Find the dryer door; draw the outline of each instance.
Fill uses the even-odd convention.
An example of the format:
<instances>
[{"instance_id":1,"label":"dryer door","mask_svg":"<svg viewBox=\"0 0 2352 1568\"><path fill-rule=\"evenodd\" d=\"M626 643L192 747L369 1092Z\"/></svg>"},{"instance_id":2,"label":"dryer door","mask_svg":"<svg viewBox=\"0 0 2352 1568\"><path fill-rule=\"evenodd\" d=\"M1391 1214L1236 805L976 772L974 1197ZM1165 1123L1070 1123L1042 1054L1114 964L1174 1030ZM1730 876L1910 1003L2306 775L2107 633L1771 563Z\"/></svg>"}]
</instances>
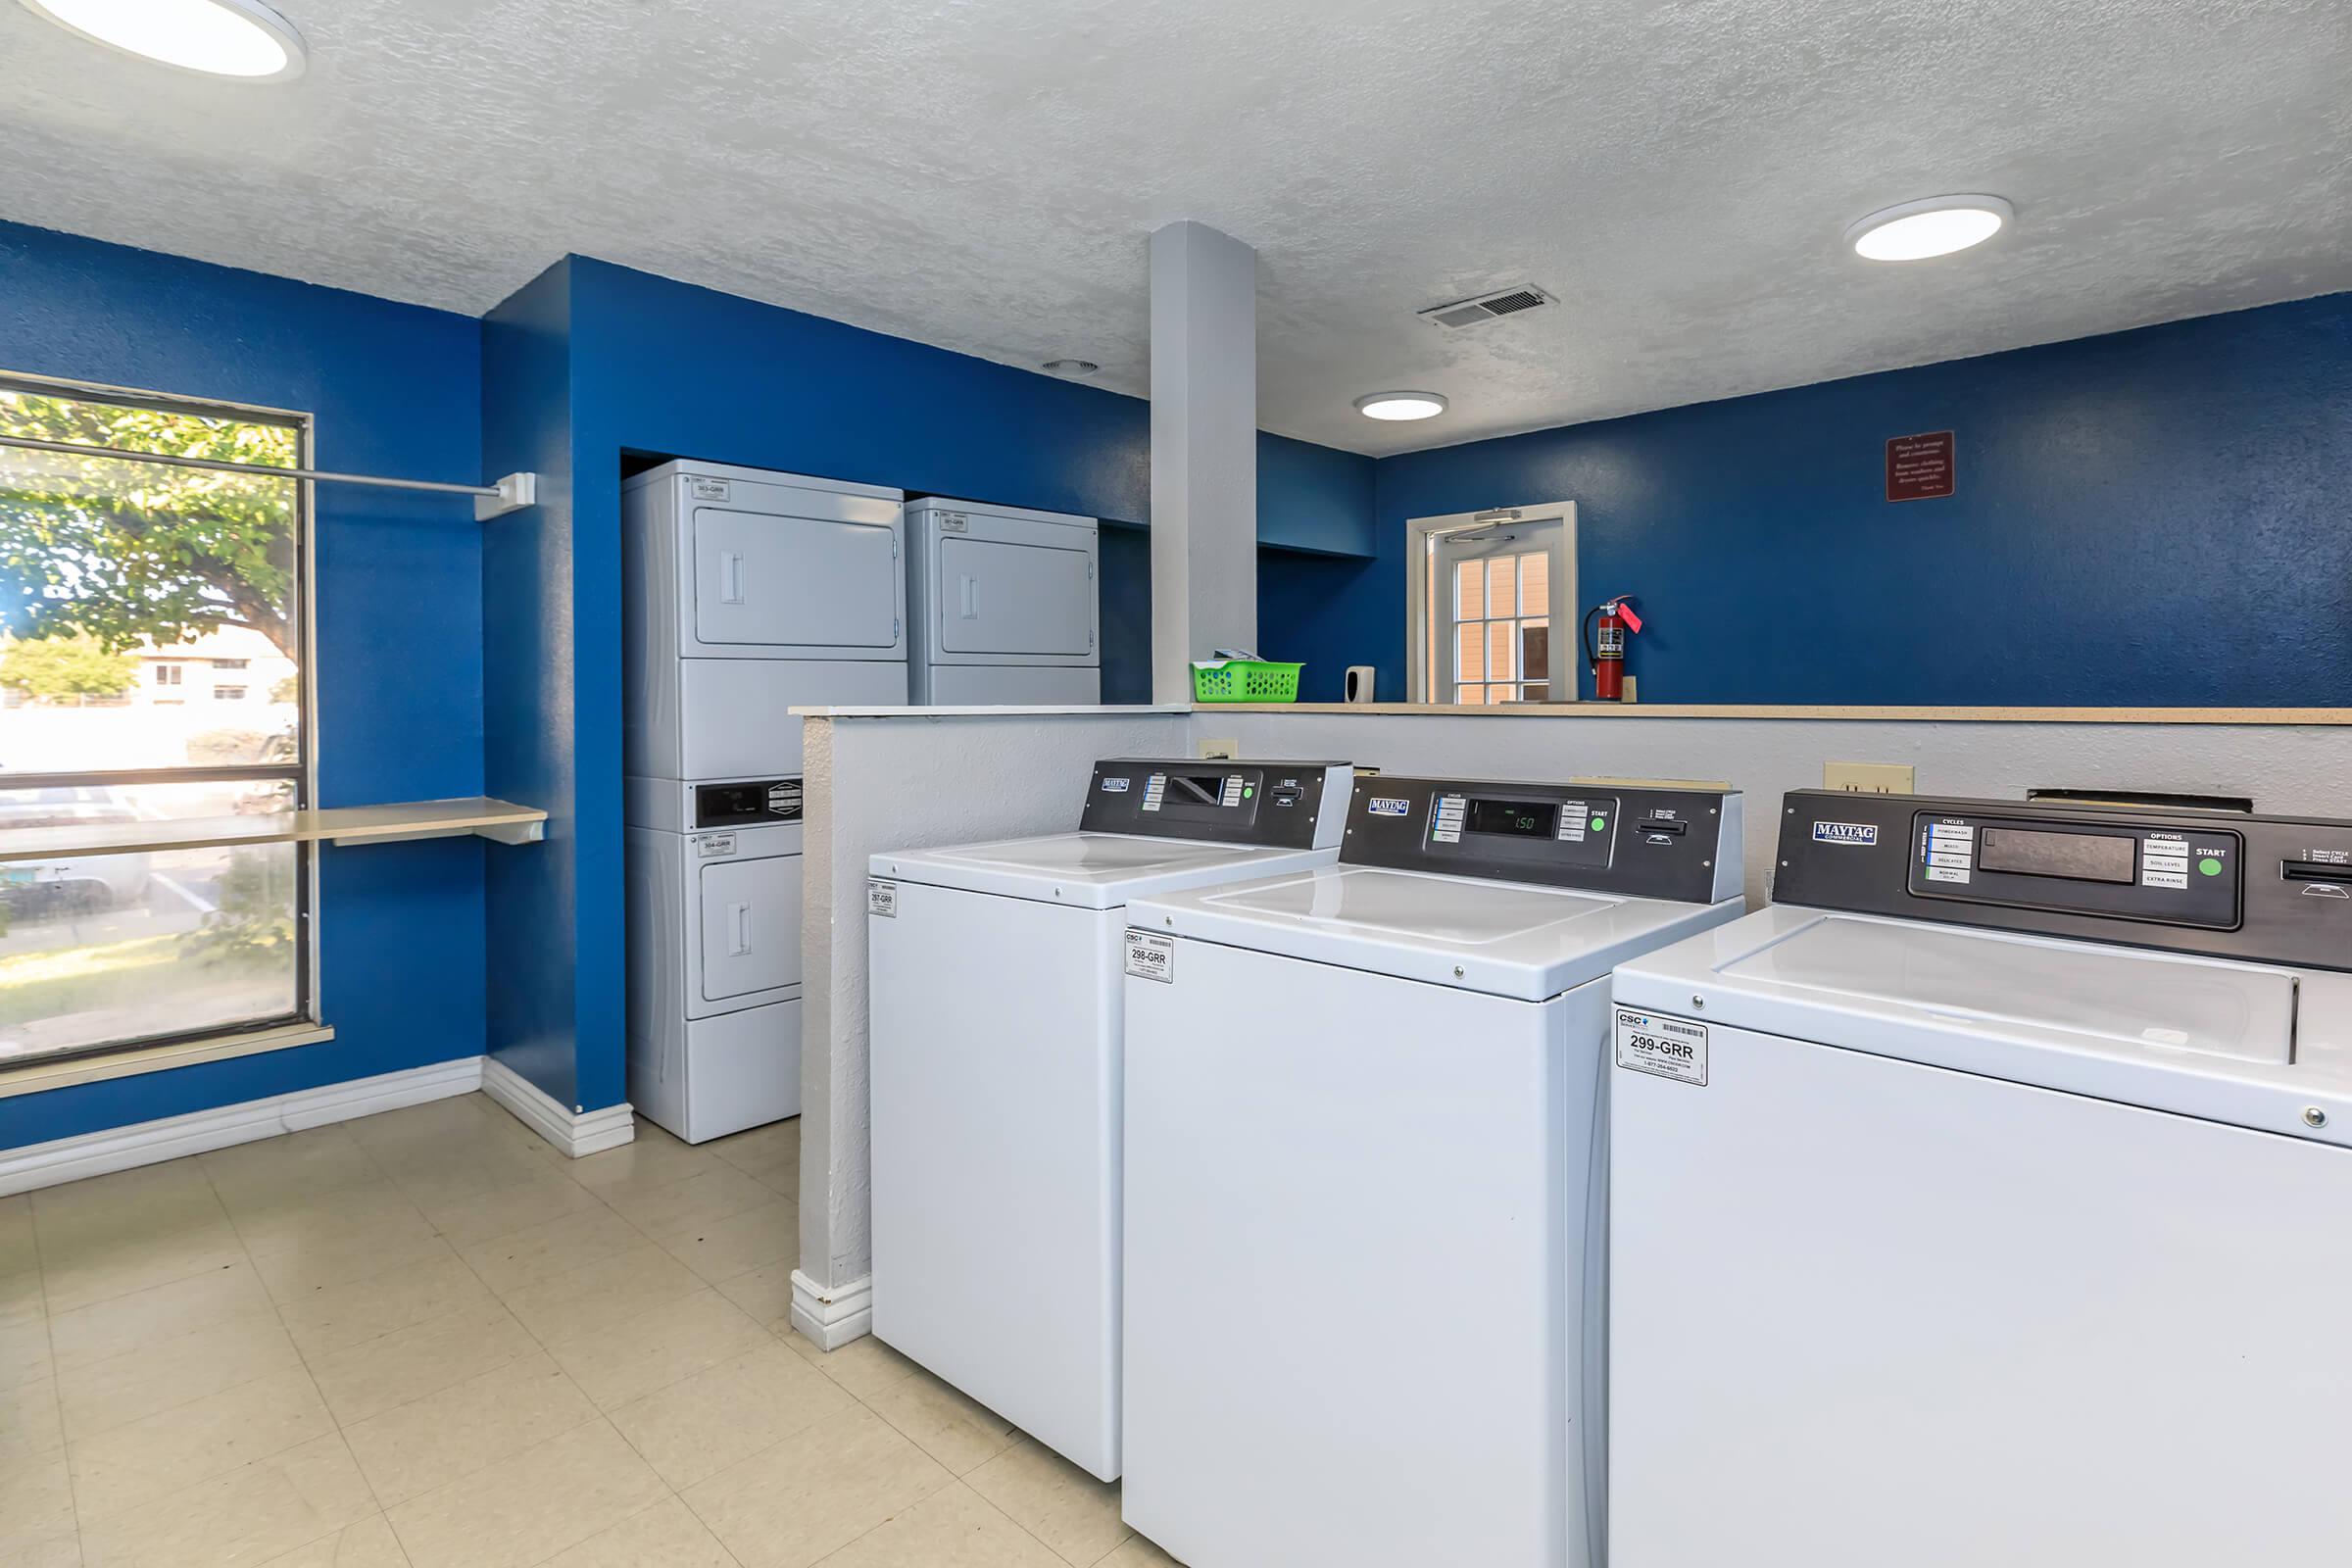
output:
<instances>
[{"instance_id":1,"label":"dryer door","mask_svg":"<svg viewBox=\"0 0 2352 1568\"><path fill-rule=\"evenodd\" d=\"M887 653L900 645L901 593L895 529L887 525L703 508L695 512L693 525L695 627L699 644L765 649Z\"/></svg>"},{"instance_id":2,"label":"dryer door","mask_svg":"<svg viewBox=\"0 0 2352 1568\"><path fill-rule=\"evenodd\" d=\"M1052 542L943 535L938 552L937 647L946 655L1056 657L1084 660L1094 652L1097 612L1093 533L1069 528L1036 529L1037 534L1054 536Z\"/></svg>"},{"instance_id":3,"label":"dryer door","mask_svg":"<svg viewBox=\"0 0 2352 1568\"><path fill-rule=\"evenodd\" d=\"M700 869L701 995L704 1002L718 1002L797 984L801 981L802 858L796 855L745 860L715 861Z\"/></svg>"}]
</instances>

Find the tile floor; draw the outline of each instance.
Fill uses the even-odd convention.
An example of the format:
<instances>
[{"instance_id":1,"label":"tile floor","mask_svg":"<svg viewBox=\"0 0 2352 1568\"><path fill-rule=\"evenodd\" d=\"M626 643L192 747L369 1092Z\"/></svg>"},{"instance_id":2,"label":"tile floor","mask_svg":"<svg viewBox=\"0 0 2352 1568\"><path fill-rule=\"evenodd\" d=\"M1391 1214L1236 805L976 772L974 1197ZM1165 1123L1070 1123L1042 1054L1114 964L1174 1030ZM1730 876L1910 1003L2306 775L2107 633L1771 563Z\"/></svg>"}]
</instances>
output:
<instances>
[{"instance_id":1,"label":"tile floor","mask_svg":"<svg viewBox=\"0 0 2352 1568\"><path fill-rule=\"evenodd\" d=\"M0 1200L0 1568L251 1565L283 1568L1143 1568L1171 1561L1121 1525L1116 1488L1101 1485L870 1338L827 1355L788 1329L789 1276L797 1261L798 1122L692 1149L644 1124L633 1145L573 1162L481 1097L470 1096Z\"/></svg>"}]
</instances>

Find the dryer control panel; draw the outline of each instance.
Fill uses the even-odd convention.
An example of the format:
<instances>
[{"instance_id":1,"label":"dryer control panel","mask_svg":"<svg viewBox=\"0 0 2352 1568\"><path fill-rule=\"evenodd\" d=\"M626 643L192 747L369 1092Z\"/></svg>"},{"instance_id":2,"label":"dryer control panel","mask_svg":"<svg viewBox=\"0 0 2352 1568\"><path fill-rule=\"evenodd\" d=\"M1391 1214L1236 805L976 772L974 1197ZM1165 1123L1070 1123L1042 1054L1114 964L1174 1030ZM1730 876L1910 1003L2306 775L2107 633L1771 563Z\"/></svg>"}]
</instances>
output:
<instances>
[{"instance_id":1,"label":"dryer control panel","mask_svg":"<svg viewBox=\"0 0 2352 1568\"><path fill-rule=\"evenodd\" d=\"M1773 894L1775 902L2112 942L2255 960L2352 969L2352 822L2111 807L1932 799L1800 790L1785 798Z\"/></svg>"},{"instance_id":2,"label":"dryer control panel","mask_svg":"<svg viewBox=\"0 0 2352 1568\"><path fill-rule=\"evenodd\" d=\"M1352 764L1340 762L1162 759L1111 759L1096 763L1080 823L1081 831L1301 849L1328 848L1338 843L1353 774Z\"/></svg>"},{"instance_id":3,"label":"dryer control panel","mask_svg":"<svg viewBox=\"0 0 2352 1568\"><path fill-rule=\"evenodd\" d=\"M1344 861L1710 904L1740 892L1742 838L1740 793L1660 788L1416 778L1383 775L1359 781L1341 857Z\"/></svg>"},{"instance_id":4,"label":"dryer control panel","mask_svg":"<svg viewBox=\"0 0 2352 1568\"><path fill-rule=\"evenodd\" d=\"M758 826L801 821L803 814L803 782L796 778L693 785L694 827L700 829L734 826Z\"/></svg>"}]
</instances>

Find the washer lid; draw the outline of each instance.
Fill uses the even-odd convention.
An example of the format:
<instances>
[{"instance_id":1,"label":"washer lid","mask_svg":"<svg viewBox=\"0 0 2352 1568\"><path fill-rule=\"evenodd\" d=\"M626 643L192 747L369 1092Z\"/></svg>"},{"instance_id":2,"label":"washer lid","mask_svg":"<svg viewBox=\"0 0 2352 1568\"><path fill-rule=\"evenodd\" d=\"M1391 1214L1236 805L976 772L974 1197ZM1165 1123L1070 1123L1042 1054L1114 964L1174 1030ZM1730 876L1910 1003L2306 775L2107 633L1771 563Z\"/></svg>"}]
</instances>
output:
<instances>
[{"instance_id":1,"label":"washer lid","mask_svg":"<svg viewBox=\"0 0 2352 1568\"><path fill-rule=\"evenodd\" d=\"M1360 865L1335 865L1269 879L1130 901L1130 924L1210 942L1523 1000L1543 1001L1606 974L1621 958L1737 915L1738 899L1715 906Z\"/></svg>"},{"instance_id":2,"label":"washer lid","mask_svg":"<svg viewBox=\"0 0 2352 1568\"><path fill-rule=\"evenodd\" d=\"M1083 832L873 856L868 866L873 877L1097 908L1114 908L1147 894L1263 876L1279 870L1308 867L1336 860L1337 850L1298 850L1116 834Z\"/></svg>"}]
</instances>

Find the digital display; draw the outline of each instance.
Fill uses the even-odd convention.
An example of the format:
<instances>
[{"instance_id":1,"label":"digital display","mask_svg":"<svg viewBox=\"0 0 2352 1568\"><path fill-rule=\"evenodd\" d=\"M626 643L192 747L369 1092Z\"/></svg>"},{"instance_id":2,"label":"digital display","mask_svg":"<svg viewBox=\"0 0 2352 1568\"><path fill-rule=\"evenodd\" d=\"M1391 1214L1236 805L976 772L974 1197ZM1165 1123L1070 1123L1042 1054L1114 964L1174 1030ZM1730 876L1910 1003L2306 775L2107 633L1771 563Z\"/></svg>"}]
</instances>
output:
<instances>
[{"instance_id":1,"label":"digital display","mask_svg":"<svg viewBox=\"0 0 2352 1568\"><path fill-rule=\"evenodd\" d=\"M1197 775L1169 774L1168 781L1171 789L1178 798L1211 806L1221 805L1226 780L1224 775Z\"/></svg>"},{"instance_id":2,"label":"digital display","mask_svg":"<svg viewBox=\"0 0 2352 1568\"><path fill-rule=\"evenodd\" d=\"M1983 871L2068 878L2077 880L2132 884L2135 874L2135 838L2129 836L2057 832L1985 826L1981 829L1977 864Z\"/></svg>"},{"instance_id":3,"label":"digital display","mask_svg":"<svg viewBox=\"0 0 2352 1568\"><path fill-rule=\"evenodd\" d=\"M1560 808L1556 803L1535 803L1471 798L1468 802L1464 825L1467 831L1474 833L1550 839L1556 834Z\"/></svg>"}]
</instances>

